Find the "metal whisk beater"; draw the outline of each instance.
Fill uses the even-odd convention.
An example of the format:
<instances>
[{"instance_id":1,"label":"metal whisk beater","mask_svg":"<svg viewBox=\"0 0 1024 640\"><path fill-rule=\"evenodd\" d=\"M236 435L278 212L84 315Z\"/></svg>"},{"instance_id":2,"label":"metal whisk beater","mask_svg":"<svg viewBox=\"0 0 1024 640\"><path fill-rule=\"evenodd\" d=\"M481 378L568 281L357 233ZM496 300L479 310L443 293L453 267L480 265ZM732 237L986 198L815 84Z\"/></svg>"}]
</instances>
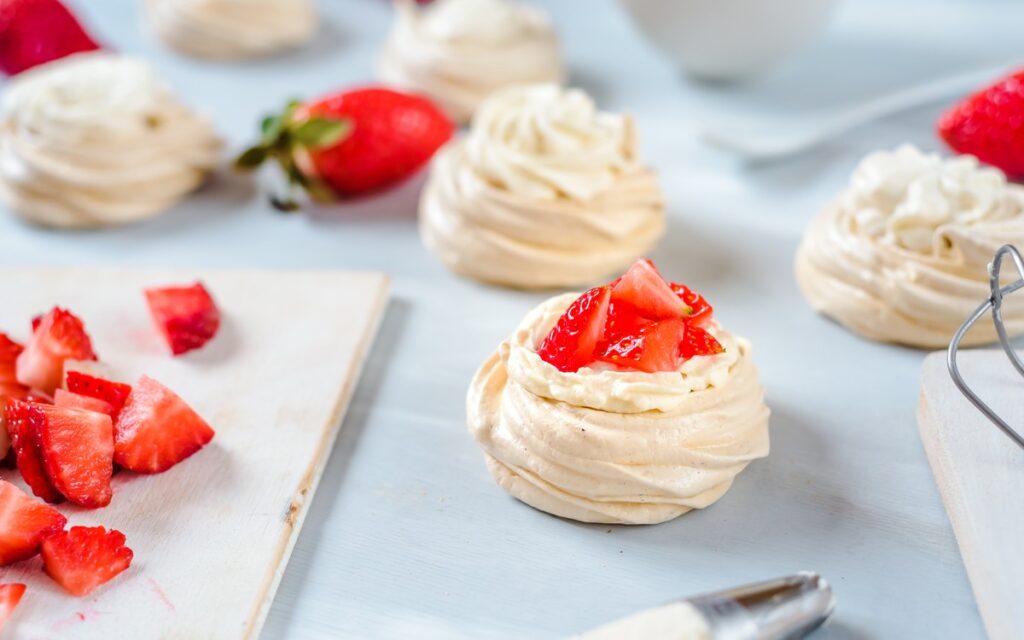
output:
<instances>
[{"instance_id":1,"label":"metal whisk beater","mask_svg":"<svg viewBox=\"0 0 1024 640\"><path fill-rule=\"evenodd\" d=\"M957 362L957 354L962 340L971 327L991 309L993 322L1000 343L1008 358L1020 375L1024 378L1024 364L1011 345L1002 316L1002 305L1006 296L1024 288L1024 259L1016 247L1008 244L999 248L989 268L990 288L991 294L965 321L958 329L951 340L947 354L947 365L954 383L967 399L1006 435L1024 450L1024 437L997 414L970 388L960 373ZM1020 277L1010 285L1000 286L1000 275L1002 266L1008 256L1012 260Z\"/></svg>"}]
</instances>

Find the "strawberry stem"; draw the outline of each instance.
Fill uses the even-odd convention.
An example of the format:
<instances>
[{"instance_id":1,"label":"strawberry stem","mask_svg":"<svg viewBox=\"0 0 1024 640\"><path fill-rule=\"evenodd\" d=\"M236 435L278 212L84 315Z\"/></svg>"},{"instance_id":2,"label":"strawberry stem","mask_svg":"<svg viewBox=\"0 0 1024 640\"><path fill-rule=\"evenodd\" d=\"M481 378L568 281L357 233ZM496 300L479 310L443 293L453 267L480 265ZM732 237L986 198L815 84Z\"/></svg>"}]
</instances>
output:
<instances>
[{"instance_id":1,"label":"strawberry stem","mask_svg":"<svg viewBox=\"0 0 1024 640\"><path fill-rule=\"evenodd\" d=\"M268 116L261 121L261 139L259 143L245 150L235 158L234 165L235 169L242 172L251 172L261 166L269 159L275 160L287 180L288 186L284 194L271 193L270 200L272 206L281 211L294 211L301 208L295 191L300 188L314 201L324 203L337 199L330 187L321 181L302 172L295 158L296 151L308 152L333 146L344 140L351 133L352 123L346 119L318 116L296 119L295 114L301 104L298 100L290 100L281 114Z\"/></svg>"}]
</instances>

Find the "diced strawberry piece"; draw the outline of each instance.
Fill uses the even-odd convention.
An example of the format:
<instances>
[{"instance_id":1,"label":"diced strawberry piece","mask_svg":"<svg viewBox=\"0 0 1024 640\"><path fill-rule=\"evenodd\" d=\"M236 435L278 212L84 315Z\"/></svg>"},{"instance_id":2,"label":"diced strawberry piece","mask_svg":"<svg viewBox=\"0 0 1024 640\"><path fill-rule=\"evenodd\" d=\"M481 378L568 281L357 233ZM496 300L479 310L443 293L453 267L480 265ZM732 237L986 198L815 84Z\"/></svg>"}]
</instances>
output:
<instances>
[{"instance_id":1,"label":"diced strawberry piece","mask_svg":"<svg viewBox=\"0 0 1024 640\"><path fill-rule=\"evenodd\" d=\"M202 283L198 282L190 286L181 286L146 289L145 294L152 317L174 355L179 355L201 347L214 337L220 326L220 312L209 293Z\"/></svg>"},{"instance_id":2,"label":"diced strawberry piece","mask_svg":"<svg viewBox=\"0 0 1024 640\"><path fill-rule=\"evenodd\" d=\"M689 310L667 283L649 260L639 259L630 268L612 287L612 302L624 301L632 305L641 316L654 320L683 317Z\"/></svg>"},{"instance_id":3,"label":"diced strawberry piece","mask_svg":"<svg viewBox=\"0 0 1024 640\"><path fill-rule=\"evenodd\" d=\"M679 346L682 357L688 359L697 356L713 355L723 353L724 349L717 339L704 329L696 325L688 324Z\"/></svg>"},{"instance_id":4,"label":"diced strawberry piece","mask_svg":"<svg viewBox=\"0 0 1024 640\"><path fill-rule=\"evenodd\" d=\"M40 545L44 539L63 530L67 519L53 508L30 497L11 483L0 480L0 567L34 556L40 549Z\"/></svg>"},{"instance_id":5,"label":"diced strawberry piece","mask_svg":"<svg viewBox=\"0 0 1024 640\"><path fill-rule=\"evenodd\" d=\"M17 382L15 370L15 362L17 355L20 351L20 346L15 343L6 340L6 336L0 333L0 457L8 453L10 445L3 408L5 400L9 398L18 399L23 399L28 396L30 392L29 388Z\"/></svg>"},{"instance_id":6,"label":"diced strawberry piece","mask_svg":"<svg viewBox=\"0 0 1024 640\"><path fill-rule=\"evenodd\" d=\"M26 585L19 583L10 583L6 584L0 584L0 632L2 630L20 602L26 590Z\"/></svg>"},{"instance_id":7,"label":"diced strawberry piece","mask_svg":"<svg viewBox=\"0 0 1024 640\"><path fill-rule=\"evenodd\" d=\"M606 343L597 358L623 368L647 372L676 371L682 364L679 348L679 343L685 330L684 321L680 318L670 318L663 320L650 322L640 327L636 333L623 335L618 340Z\"/></svg>"},{"instance_id":8,"label":"diced strawberry piece","mask_svg":"<svg viewBox=\"0 0 1024 640\"><path fill-rule=\"evenodd\" d=\"M542 342L537 352L541 358L561 371L566 372L576 371L594 360L594 350L602 336L611 297L610 287L602 286L587 291L569 306Z\"/></svg>"},{"instance_id":9,"label":"diced strawberry piece","mask_svg":"<svg viewBox=\"0 0 1024 640\"><path fill-rule=\"evenodd\" d=\"M108 414L85 410L51 405L29 404L28 423L43 458L47 474L54 487L71 502L89 508L99 508L109 505L112 496L111 481L113 470L114 444L112 420Z\"/></svg>"},{"instance_id":10,"label":"diced strawberry piece","mask_svg":"<svg viewBox=\"0 0 1024 640\"><path fill-rule=\"evenodd\" d=\"M131 392L117 420L115 427L115 461L124 468L141 473L156 473L164 471L198 451L214 437L214 431L194 410L172 391L152 378L142 376Z\"/></svg>"},{"instance_id":11,"label":"diced strawberry piece","mask_svg":"<svg viewBox=\"0 0 1024 640\"><path fill-rule=\"evenodd\" d=\"M23 350L22 345L10 339L7 335L0 332L0 384L17 384L16 369L16 362L17 358Z\"/></svg>"},{"instance_id":12,"label":"diced strawberry piece","mask_svg":"<svg viewBox=\"0 0 1024 640\"><path fill-rule=\"evenodd\" d=\"M685 285L677 283L668 283L673 292L691 309L687 322L699 324L711 318L713 309L709 303L699 294L695 292Z\"/></svg>"},{"instance_id":13,"label":"diced strawberry piece","mask_svg":"<svg viewBox=\"0 0 1024 640\"><path fill-rule=\"evenodd\" d=\"M17 378L20 383L51 394L62 380L64 362L69 359L88 360L95 360L96 356L93 351L90 339L81 320L66 310L55 307L41 320L22 353L17 357Z\"/></svg>"},{"instance_id":14,"label":"diced strawberry piece","mask_svg":"<svg viewBox=\"0 0 1024 640\"><path fill-rule=\"evenodd\" d=\"M59 388L55 391L54 398L54 405L61 407L67 407L102 413L107 415L113 417L114 411L112 404L100 399L71 392L64 389Z\"/></svg>"},{"instance_id":15,"label":"diced strawberry piece","mask_svg":"<svg viewBox=\"0 0 1024 640\"><path fill-rule=\"evenodd\" d=\"M42 544L41 554L43 559L45 572L56 582L72 595L80 597L86 595L128 569L133 559L133 551L125 546L126 538L121 532L114 530L107 531L104 527L88 527L76 526L45 539Z\"/></svg>"},{"instance_id":16,"label":"diced strawberry piece","mask_svg":"<svg viewBox=\"0 0 1024 640\"><path fill-rule=\"evenodd\" d=\"M75 371L69 371L66 376L66 384L67 390L73 393L98 399L110 406L111 410L110 415L115 421L132 389L128 384L117 382Z\"/></svg>"},{"instance_id":17,"label":"diced strawberry piece","mask_svg":"<svg viewBox=\"0 0 1024 640\"><path fill-rule=\"evenodd\" d=\"M23 478L35 495L50 503L60 503L64 498L51 481L46 470L45 463L29 420L32 404L15 400L9 400L5 403L4 412L6 426L15 455L18 469Z\"/></svg>"}]
</instances>

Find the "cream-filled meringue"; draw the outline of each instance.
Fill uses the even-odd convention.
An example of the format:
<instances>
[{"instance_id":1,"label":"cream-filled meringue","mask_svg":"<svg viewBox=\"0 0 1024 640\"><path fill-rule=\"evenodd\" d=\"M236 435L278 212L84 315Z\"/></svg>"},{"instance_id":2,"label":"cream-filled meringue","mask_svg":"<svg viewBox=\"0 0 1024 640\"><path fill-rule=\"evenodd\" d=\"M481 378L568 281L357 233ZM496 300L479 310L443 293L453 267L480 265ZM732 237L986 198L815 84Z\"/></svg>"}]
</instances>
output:
<instances>
[{"instance_id":1,"label":"cream-filled meringue","mask_svg":"<svg viewBox=\"0 0 1024 640\"><path fill-rule=\"evenodd\" d=\"M39 66L14 78L4 92L0 106L0 199L12 210L33 222L54 227L92 227L129 223L161 213L199 185L219 159L221 144L209 122L182 104L143 61L109 53L97 52L78 54Z\"/></svg>"},{"instance_id":2,"label":"cream-filled meringue","mask_svg":"<svg viewBox=\"0 0 1024 640\"><path fill-rule=\"evenodd\" d=\"M496 481L517 499L548 513L585 522L649 524L670 520L692 509L706 507L720 498L750 461L768 455L768 411L752 360L750 344L711 322L706 328L726 350L720 354L690 358L679 370L650 373L586 366L574 372L561 372L538 355L537 347L578 294L565 294L550 299L529 313L515 333L483 364L471 384L467 398L468 428L486 452L487 464Z\"/></svg>"},{"instance_id":3,"label":"cream-filled meringue","mask_svg":"<svg viewBox=\"0 0 1024 640\"><path fill-rule=\"evenodd\" d=\"M467 122L480 103L493 91L509 85L539 83L561 83L564 72L558 37L544 13L539 9L504 0L439 0L422 9L412 0L399 0L395 2L396 22L380 58L380 75L384 81L397 87L426 95L439 104L454 121Z\"/></svg>"},{"instance_id":4,"label":"cream-filled meringue","mask_svg":"<svg viewBox=\"0 0 1024 640\"><path fill-rule=\"evenodd\" d=\"M999 246L1008 243L1024 246L1024 189L1008 183L1000 170L980 167L970 155L947 159L925 154L910 145L892 151L872 153L859 164L846 191L809 225L796 257L797 280L811 306L870 339L933 348L946 346L959 325L989 294L987 267ZM1024 302L1009 297L1003 310L1007 329L1015 335L1024 331ZM963 343L978 344L995 340L994 327L980 322Z\"/></svg>"},{"instance_id":5,"label":"cream-filled meringue","mask_svg":"<svg viewBox=\"0 0 1024 640\"><path fill-rule=\"evenodd\" d=\"M187 54L204 58L229 59L257 57L299 45L310 39L316 29L317 17L311 0L145 0L146 15L151 28L159 38L172 47Z\"/></svg>"},{"instance_id":6,"label":"cream-filled meringue","mask_svg":"<svg viewBox=\"0 0 1024 640\"><path fill-rule=\"evenodd\" d=\"M663 198L655 173L639 161L633 123L628 116L599 112L587 94L550 85L534 85L504 89L488 98L475 116L469 135L451 142L435 157L420 202L420 228L425 244L454 272L483 281L521 288L545 288L586 284L622 269L656 243L664 231L665 217Z\"/></svg>"}]
</instances>

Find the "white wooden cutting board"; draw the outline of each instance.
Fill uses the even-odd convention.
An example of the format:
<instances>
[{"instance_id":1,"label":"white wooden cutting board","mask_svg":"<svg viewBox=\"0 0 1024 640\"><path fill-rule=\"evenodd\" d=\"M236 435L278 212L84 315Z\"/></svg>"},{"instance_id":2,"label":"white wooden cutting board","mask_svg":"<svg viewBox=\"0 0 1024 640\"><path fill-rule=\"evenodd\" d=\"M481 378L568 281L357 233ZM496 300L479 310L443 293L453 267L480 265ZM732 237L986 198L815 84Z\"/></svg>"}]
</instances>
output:
<instances>
[{"instance_id":1,"label":"white wooden cutting board","mask_svg":"<svg viewBox=\"0 0 1024 640\"><path fill-rule=\"evenodd\" d=\"M0 329L24 340L31 316L58 304L83 317L98 354L116 377L132 382L143 372L173 388L211 423L217 434L209 446L166 473L150 476L121 473L114 477L114 500L108 508L93 511L62 507L71 525L103 525L124 531L136 557L129 571L84 599L71 598L43 574L39 558L0 570L0 581L27 582L29 591L3 637L20 638L187 639L256 638L319 480L385 306L388 284L383 274L347 272L98 270L78 269L0 269ZM141 289L147 286L190 282L198 278L204 281L225 314L220 332L205 348L173 359L152 327ZM2 470L2 477L22 483L16 471Z\"/></svg>"},{"instance_id":2,"label":"white wooden cutting board","mask_svg":"<svg viewBox=\"0 0 1024 640\"><path fill-rule=\"evenodd\" d=\"M919 413L919 430L935 477L954 530L974 593L988 633L992 640L1019 640L1024 637L1024 606L1021 602L1024 585L1024 452L990 422L954 387L946 367L945 352L928 355L923 366ZM961 352L958 361L963 376L976 393L1013 426L1024 430L1024 379L1017 375L1001 350L971 350Z\"/></svg>"}]
</instances>

